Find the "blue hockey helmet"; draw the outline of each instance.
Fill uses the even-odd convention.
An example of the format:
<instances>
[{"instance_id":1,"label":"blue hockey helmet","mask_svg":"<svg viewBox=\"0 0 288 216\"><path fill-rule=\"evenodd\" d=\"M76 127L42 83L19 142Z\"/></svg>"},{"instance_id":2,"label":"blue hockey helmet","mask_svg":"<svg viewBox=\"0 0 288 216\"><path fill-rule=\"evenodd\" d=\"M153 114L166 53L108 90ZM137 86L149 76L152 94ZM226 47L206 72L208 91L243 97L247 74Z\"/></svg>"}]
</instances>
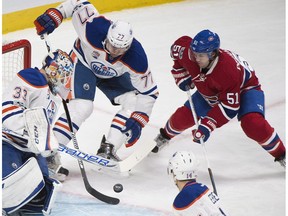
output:
<instances>
[{"instance_id":1,"label":"blue hockey helmet","mask_svg":"<svg viewBox=\"0 0 288 216\"><path fill-rule=\"evenodd\" d=\"M219 36L215 33L210 31L211 30L203 30L197 34L192 41L190 45L192 51L198 53L205 53L209 54L216 50L218 50L220 47L220 40Z\"/></svg>"}]
</instances>

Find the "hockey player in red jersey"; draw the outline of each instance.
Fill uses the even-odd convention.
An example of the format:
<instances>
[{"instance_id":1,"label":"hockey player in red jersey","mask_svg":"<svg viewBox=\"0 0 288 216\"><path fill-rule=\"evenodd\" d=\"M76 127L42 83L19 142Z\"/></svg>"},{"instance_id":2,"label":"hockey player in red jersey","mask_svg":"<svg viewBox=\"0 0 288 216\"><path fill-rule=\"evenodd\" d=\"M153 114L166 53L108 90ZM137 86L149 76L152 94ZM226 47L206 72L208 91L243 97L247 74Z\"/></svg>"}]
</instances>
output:
<instances>
[{"instance_id":1,"label":"hockey player in red jersey","mask_svg":"<svg viewBox=\"0 0 288 216\"><path fill-rule=\"evenodd\" d=\"M254 70L246 60L237 54L228 50L220 49L220 39L217 34L208 30L203 30L196 35L193 39L188 36L183 36L176 40L171 47L171 56L174 62L173 67L171 71L176 83L181 90L185 91L196 87L197 91L192 95L192 99L199 122L199 126L196 130L192 131L193 141L199 143L201 137L205 143L210 136L211 132L227 123L233 118L237 116L243 130L246 135L257 142L265 150L275 158L282 166L286 167L285 147L275 130L268 122L265 118L264 111L264 93L259 82ZM178 108L172 115L167 122L164 128L160 128L160 133L155 139L157 145L152 151L155 153L171 139L185 130L195 125L188 100L183 106Z\"/></svg>"}]
</instances>

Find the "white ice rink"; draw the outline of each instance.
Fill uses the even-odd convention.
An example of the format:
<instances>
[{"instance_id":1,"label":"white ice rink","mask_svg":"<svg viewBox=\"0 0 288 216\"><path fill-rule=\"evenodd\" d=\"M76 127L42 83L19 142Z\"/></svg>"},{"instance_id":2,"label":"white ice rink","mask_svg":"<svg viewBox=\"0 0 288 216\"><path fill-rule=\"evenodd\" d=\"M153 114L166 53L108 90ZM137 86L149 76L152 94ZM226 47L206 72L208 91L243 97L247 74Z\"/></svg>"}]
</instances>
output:
<instances>
[{"instance_id":1,"label":"white ice rink","mask_svg":"<svg viewBox=\"0 0 288 216\"><path fill-rule=\"evenodd\" d=\"M169 116L186 101L186 94L178 89L170 72L172 64L169 54L170 45L179 37L183 35L193 36L200 31L207 28L218 33L221 39L221 47L234 51L249 61L256 71L266 95L266 118L276 130L285 143L285 19L285 1L281 0L195 0L110 13L104 15L113 20L120 19L130 21L133 25L136 38L140 41L146 50L154 78L158 84L160 95L156 103L149 123L144 130L141 138L135 147L126 150L130 152L138 146L151 142L158 133L159 128L164 126ZM167 161L176 150L190 150L195 152L201 160L201 164L198 181L211 186L204 157L202 151L202 147L192 142L189 129L187 131L173 140L170 145L158 154L151 154L132 170L129 177L113 176L95 172L92 165L85 164L90 184L102 193L120 198L121 202L116 207L105 204L92 197L85 191L78 165L76 160L67 156L63 156L63 163L70 171L70 175L64 184L58 197L52 215L62 216L67 215L138 216L171 215L171 205L178 191L166 173ZM206 146L218 193L223 203L223 210L234 216L285 216L285 171L278 163L274 163L272 157L253 141L247 138L235 119L213 133ZM96 153L103 134L107 134L110 123L118 107L113 107L99 90L94 101L94 111L90 118L84 123L77 135L78 142L82 150L91 153ZM32 65L40 67L43 57L47 54L44 42L39 39L34 29L28 29L4 35L3 39L15 39L28 38L32 44ZM54 49L59 48L69 51L76 36L71 21L64 22L49 38ZM123 183L124 189L122 193L116 194L112 188L115 183ZM120 150L126 154L125 149Z\"/></svg>"}]
</instances>

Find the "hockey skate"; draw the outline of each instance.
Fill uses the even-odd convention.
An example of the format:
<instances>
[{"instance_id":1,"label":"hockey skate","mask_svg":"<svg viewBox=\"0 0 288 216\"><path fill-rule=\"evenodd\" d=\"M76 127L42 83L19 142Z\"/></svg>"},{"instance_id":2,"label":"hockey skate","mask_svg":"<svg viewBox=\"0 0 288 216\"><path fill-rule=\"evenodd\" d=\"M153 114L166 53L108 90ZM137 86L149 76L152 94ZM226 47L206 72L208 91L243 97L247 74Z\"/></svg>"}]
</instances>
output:
<instances>
[{"instance_id":1,"label":"hockey skate","mask_svg":"<svg viewBox=\"0 0 288 216\"><path fill-rule=\"evenodd\" d=\"M282 167L286 168L286 154L282 155L282 156L278 158L274 158L276 159L273 161L278 162L279 162L281 166L284 166Z\"/></svg>"},{"instance_id":2,"label":"hockey skate","mask_svg":"<svg viewBox=\"0 0 288 216\"><path fill-rule=\"evenodd\" d=\"M66 178L69 174L69 170L65 168L61 165L61 157L59 153L57 153L54 155L46 158L48 166L49 172L49 177L53 178L60 181L60 182L64 182Z\"/></svg>"},{"instance_id":3,"label":"hockey skate","mask_svg":"<svg viewBox=\"0 0 288 216\"><path fill-rule=\"evenodd\" d=\"M154 140L156 143L156 145L152 150L153 153L156 153L166 145L168 144L171 138L168 137L165 133L163 128L160 128L160 134L158 134L156 138Z\"/></svg>"},{"instance_id":4,"label":"hockey skate","mask_svg":"<svg viewBox=\"0 0 288 216\"><path fill-rule=\"evenodd\" d=\"M102 157L116 161L120 161L120 158L116 155L114 147L114 145L106 142L106 139L104 134L103 136L100 147L97 152L97 156L98 155Z\"/></svg>"}]
</instances>

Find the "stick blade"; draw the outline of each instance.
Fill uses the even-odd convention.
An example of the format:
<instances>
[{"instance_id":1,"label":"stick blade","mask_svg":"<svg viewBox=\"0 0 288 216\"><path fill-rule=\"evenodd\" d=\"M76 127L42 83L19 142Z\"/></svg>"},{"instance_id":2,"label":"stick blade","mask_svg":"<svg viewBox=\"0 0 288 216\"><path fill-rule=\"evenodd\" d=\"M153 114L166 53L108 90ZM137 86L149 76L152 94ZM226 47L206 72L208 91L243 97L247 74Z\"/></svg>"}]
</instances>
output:
<instances>
[{"instance_id":1,"label":"stick blade","mask_svg":"<svg viewBox=\"0 0 288 216\"><path fill-rule=\"evenodd\" d=\"M92 196L105 203L115 205L119 204L120 200L117 198L108 196L103 194L98 191L97 191L89 185L87 185L85 184L86 189L88 193L92 195Z\"/></svg>"}]
</instances>

